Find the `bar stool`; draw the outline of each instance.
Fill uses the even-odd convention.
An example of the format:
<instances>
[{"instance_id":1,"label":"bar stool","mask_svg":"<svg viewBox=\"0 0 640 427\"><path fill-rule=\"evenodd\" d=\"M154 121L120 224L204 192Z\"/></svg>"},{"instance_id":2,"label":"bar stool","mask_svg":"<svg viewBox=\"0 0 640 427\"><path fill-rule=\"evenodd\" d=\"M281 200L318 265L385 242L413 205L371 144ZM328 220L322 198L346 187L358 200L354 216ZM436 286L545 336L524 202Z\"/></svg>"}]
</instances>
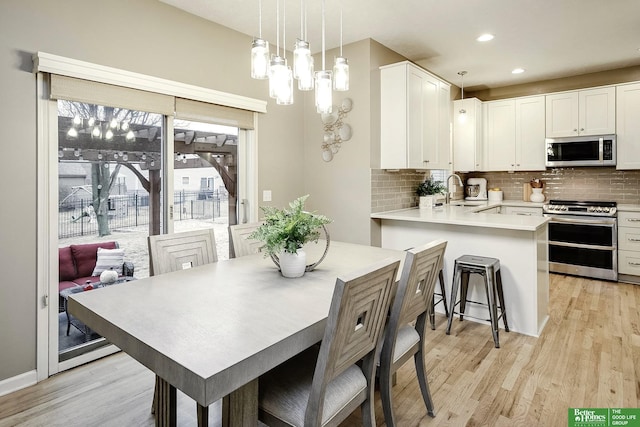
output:
<instances>
[{"instance_id":1,"label":"bar stool","mask_svg":"<svg viewBox=\"0 0 640 427\"><path fill-rule=\"evenodd\" d=\"M445 314L448 319L449 315L449 311L447 302L446 297L443 270L441 269L439 273L438 278L440 285L440 293L434 292L434 295L430 315L429 313L430 319L431 329L435 331L435 306L442 302L444 306Z\"/></svg>"},{"instance_id":2,"label":"bar stool","mask_svg":"<svg viewBox=\"0 0 640 427\"><path fill-rule=\"evenodd\" d=\"M499 349L498 322L501 317L504 324L505 331L509 332L504 300L499 260L495 258L477 256L473 255L463 255L455 260L454 271L454 276L452 285L450 306L446 334L449 336L453 318L458 313L462 322L464 316L467 302L485 306L489 309L490 320L495 347ZM485 290L487 297L487 304L479 302L468 300L467 295L470 274L478 274L484 277L484 282ZM460 301L456 301L459 287L461 290ZM456 313L455 308L459 303L460 311ZM475 316L466 315L469 317L477 318ZM498 317L498 309L500 309L500 314ZM485 319L476 318L480 320L487 320ZM499 301L495 301L497 296Z\"/></svg>"}]
</instances>

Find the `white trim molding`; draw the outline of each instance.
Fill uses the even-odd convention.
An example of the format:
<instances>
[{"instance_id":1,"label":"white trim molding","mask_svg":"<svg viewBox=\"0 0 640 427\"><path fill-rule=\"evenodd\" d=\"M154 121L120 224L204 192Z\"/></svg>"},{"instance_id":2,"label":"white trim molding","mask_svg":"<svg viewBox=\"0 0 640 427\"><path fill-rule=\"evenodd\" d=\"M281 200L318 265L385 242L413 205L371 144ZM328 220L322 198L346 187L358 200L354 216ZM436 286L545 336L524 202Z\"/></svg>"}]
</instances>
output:
<instances>
[{"instance_id":1,"label":"white trim molding","mask_svg":"<svg viewBox=\"0 0 640 427\"><path fill-rule=\"evenodd\" d=\"M156 77L63 57L43 52L38 52L33 55L34 73L41 72L56 74L136 89L158 93L195 100L262 113L266 113L267 101L227 93L215 90L182 83Z\"/></svg>"},{"instance_id":2,"label":"white trim molding","mask_svg":"<svg viewBox=\"0 0 640 427\"><path fill-rule=\"evenodd\" d=\"M28 387L37 383L37 374L35 370L32 370L16 376L8 378L4 380L0 381L0 396L3 396L27 387Z\"/></svg>"}]
</instances>

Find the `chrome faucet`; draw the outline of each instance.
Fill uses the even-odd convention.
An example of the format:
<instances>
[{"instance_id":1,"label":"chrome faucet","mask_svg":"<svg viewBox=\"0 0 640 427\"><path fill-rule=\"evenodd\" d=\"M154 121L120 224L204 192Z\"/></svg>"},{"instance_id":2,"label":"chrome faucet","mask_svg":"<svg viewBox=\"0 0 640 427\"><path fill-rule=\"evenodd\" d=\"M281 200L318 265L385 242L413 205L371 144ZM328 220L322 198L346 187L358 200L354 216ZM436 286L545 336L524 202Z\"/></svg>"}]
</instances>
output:
<instances>
[{"instance_id":1,"label":"chrome faucet","mask_svg":"<svg viewBox=\"0 0 640 427\"><path fill-rule=\"evenodd\" d=\"M461 186L464 187L464 185L460 176L454 173L455 174L450 174L447 178L445 182L446 183L447 191L445 197L445 204L449 204L450 202L450 194L449 181L451 177L455 177Z\"/></svg>"}]
</instances>

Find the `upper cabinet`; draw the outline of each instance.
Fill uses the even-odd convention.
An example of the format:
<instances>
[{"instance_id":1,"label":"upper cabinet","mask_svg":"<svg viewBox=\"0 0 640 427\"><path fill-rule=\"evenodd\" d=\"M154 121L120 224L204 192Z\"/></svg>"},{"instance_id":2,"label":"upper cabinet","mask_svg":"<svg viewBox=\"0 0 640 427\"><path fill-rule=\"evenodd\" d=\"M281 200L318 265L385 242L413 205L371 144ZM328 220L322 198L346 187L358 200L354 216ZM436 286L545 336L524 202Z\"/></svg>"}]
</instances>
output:
<instances>
[{"instance_id":1,"label":"upper cabinet","mask_svg":"<svg viewBox=\"0 0 640 427\"><path fill-rule=\"evenodd\" d=\"M485 148L484 171L545 170L545 96L535 96L487 102L484 105L485 127Z\"/></svg>"},{"instance_id":2,"label":"upper cabinet","mask_svg":"<svg viewBox=\"0 0 640 427\"><path fill-rule=\"evenodd\" d=\"M616 112L615 107L616 91L615 87L600 88L560 93L546 96L546 136L550 138L576 136L602 135L616 133Z\"/></svg>"},{"instance_id":3,"label":"upper cabinet","mask_svg":"<svg viewBox=\"0 0 640 427\"><path fill-rule=\"evenodd\" d=\"M385 169L447 169L451 168L450 107L450 85L410 62L399 63L381 67L381 133L380 168Z\"/></svg>"},{"instance_id":4,"label":"upper cabinet","mask_svg":"<svg viewBox=\"0 0 640 427\"><path fill-rule=\"evenodd\" d=\"M617 86L617 92L616 97L617 101L617 121L616 125L617 133L617 169L640 169L640 83L635 83Z\"/></svg>"},{"instance_id":5,"label":"upper cabinet","mask_svg":"<svg viewBox=\"0 0 640 427\"><path fill-rule=\"evenodd\" d=\"M453 102L453 162L455 171L479 171L483 170L483 137L482 102L476 98L470 98L462 100L457 100ZM460 112L464 109L464 113Z\"/></svg>"}]
</instances>

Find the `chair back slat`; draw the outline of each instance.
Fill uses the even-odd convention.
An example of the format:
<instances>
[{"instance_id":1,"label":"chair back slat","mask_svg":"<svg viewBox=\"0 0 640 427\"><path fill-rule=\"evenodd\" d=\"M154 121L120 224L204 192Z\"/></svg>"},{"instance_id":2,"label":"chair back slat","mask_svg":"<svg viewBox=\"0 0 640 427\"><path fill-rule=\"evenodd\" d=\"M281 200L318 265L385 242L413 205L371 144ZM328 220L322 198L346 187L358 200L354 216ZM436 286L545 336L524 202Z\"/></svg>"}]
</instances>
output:
<instances>
[{"instance_id":1,"label":"chair back slat","mask_svg":"<svg viewBox=\"0 0 640 427\"><path fill-rule=\"evenodd\" d=\"M391 295L397 275L400 261L388 259L364 269L337 279L324 334L320 349L307 409L317 410L321 415L324 391L328 383L362 358L370 358L369 364L373 366L373 357L384 327L391 299Z\"/></svg>"},{"instance_id":2,"label":"chair back slat","mask_svg":"<svg viewBox=\"0 0 640 427\"><path fill-rule=\"evenodd\" d=\"M263 223L259 222L254 223L240 224L230 226L230 236L232 241L232 245L235 257L240 257L252 254L258 253L260 248L264 244L261 241L253 239L249 239L249 235L259 227Z\"/></svg>"},{"instance_id":3,"label":"chair back slat","mask_svg":"<svg viewBox=\"0 0 640 427\"><path fill-rule=\"evenodd\" d=\"M217 261L217 252L214 233L213 229L200 230L161 235L148 236L148 244L151 268L151 275L162 274L179 270L186 268L199 266Z\"/></svg>"},{"instance_id":4,"label":"chair back slat","mask_svg":"<svg viewBox=\"0 0 640 427\"><path fill-rule=\"evenodd\" d=\"M396 297L402 301L402 306L400 310L399 325L404 325L416 320L418 316L426 312L430 307L439 273L442 268L447 242L442 240L438 240L422 246L414 248L408 251Z\"/></svg>"}]
</instances>

